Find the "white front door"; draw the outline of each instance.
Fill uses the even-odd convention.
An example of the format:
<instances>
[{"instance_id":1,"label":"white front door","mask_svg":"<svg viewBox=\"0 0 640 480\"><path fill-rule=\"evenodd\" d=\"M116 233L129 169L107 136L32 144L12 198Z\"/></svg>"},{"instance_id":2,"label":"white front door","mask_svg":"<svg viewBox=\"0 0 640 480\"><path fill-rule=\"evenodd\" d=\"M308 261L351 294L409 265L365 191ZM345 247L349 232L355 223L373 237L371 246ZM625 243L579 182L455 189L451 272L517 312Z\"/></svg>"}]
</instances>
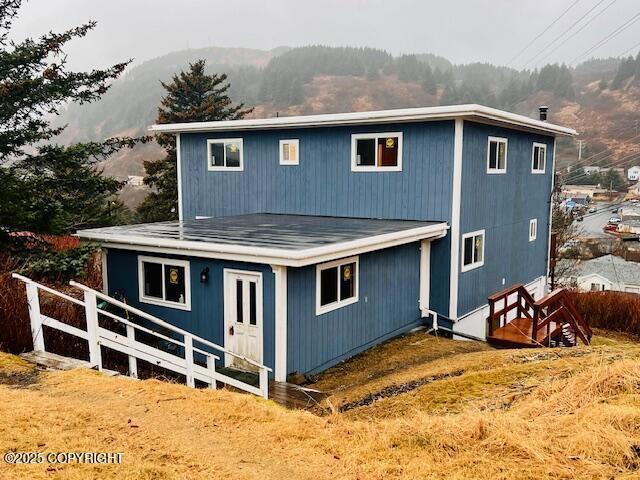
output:
<instances>
[{"instance_id":1,"label":"white front door","mask_svg":"<svg viewBox=\"0 0 640 480\"><path fill-rule=\"evenodd\" d=\"M224 269L224 281L225 301L224 305L225 327L225 348L231 351L260 363L263 363L263 309L262 274L257 272ZM225 365L245 370L256 370L252 366L230 355L225 355Z\"/></svg>"}]
</instances>

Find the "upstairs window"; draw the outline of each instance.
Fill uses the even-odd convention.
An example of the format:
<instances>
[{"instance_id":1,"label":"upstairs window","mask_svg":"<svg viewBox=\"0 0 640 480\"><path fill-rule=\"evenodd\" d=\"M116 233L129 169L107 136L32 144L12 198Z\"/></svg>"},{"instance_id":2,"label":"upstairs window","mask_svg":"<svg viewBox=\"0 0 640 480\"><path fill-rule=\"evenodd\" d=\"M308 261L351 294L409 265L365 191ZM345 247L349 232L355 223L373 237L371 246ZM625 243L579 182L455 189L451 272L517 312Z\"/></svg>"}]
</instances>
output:
<instances>
[{"instance_id":1,"label":"upstairs window","mask_svg":"<svg viewBox=\"0 0 640 480\"><path fill-rule=\"evenodd\" d=\"M546 145L541 143L533 143L532 160L532 173L537 174L545 174L546 150Z\"/></svg>"},{"instance_id":2,"label":"upstairs window","mask_svg":"<svg viewBox=\"0 0 640 480\"><path fill-rule=\"evenodd\" d=\"M138 260L139 280L139 298L141 302L186 310L190 310L190 270L188 261L140 256Z\"/></svg>"},{"instance_id":3,"label":"upstairs window","mask_svg":"<svg viewBox=\"0 0 640 480\"><path fill-rule=\"evenodd\" d=\"M478 231L464 234L462 240L462 270L463 272L480 267L484 264L484 244L485 230Z\"/></svg>"},{"instance_id":4,"label":"upstairs window","mask_svg":"<svg viewBox=\"0 0 640 480\"><path fill-rule=\"evenodd\" d=\"M531 242L537 239L537 219L532 219L530 220L529 229L529 241Z\"/></svg>"},{"instance_id":5,"label":"upstairs window","mask_svg":"<svg viewBox=\"0 0 640 480\"><path fill-rule=\"evenodd\" d=\"M489 137L488 141L487 162L487 173L492 174L499 174L506 173L507 165L507 138Z\"/></svg>"},{"instance_id":6,"label":"upstairs window","mask_svg":"<svg viewBox=\"0 0 640 480\"><path fill-rule=\"evenodd\" d=\"M319 315L356 302L358 301L358 256L323 264L317 266L316 277L316 314Z\"/></svg>"},{"instance_id":7,"label":"upstairs window","mask_svg":"<svg viewBox=\"0 0 640 480\"><path fill-rule=\"evenodd\" d=\"M352 171L363 171L367 172L376 171L402 171L402 132L395 132L393 133L352 134Z\"/></svg>"},{"instance_id":8,"label":"upstairs window","mask_svg":"<svg viewBox=\"0 0 640 480\"><path fill-rule=\"evenodd\" d=\"M243 139L211 139L207 141L208 151L208 171L243 171Z\"/></svg>"},{"instance_id":9,"label":"upstairs window","mask_svg":"<svg viewBox=\"0 0 640 480\"><path fill-rule=\"evenodd\" d=\"M280 152L280 165L299 165L299 139L292 139L290 140L280 140L279 146Z\"/></svg>"}]
</instances>

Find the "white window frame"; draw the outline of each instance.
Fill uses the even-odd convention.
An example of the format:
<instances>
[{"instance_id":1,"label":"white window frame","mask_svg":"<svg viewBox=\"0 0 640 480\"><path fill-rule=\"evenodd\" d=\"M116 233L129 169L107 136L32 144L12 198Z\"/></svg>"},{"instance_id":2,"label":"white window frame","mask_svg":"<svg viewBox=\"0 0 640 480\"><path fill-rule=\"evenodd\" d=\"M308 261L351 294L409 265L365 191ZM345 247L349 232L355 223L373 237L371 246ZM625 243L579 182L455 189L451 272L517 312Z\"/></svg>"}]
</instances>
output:
<instances>
[{"instance_id":1,"label":"white window frame","mask_svg":"<svg viewBox=\"0 0 640 480\"><path fill-rule=\"evenodd\" d=\"M543 143L534 142L532 148L532 153L531 174L544 174L546 169L547 145ZM535 160L536 162L535 153L536 147L540 148L544 151L543 160L543 169L535 168Z\"/></svg>"},{"instance_id":2,"label":"white window frame","mask_svg":"<svg viewBox=\"0 0 640 480\"><path fill-rule=\"evenodd\" d=\"M531 219L529 223L529 242L534 242L537 238L537 218L535 219Z\"/></svg>"},{"instance_id":3,"label":"white window frame","mask_svg":"<svg viewBox=\"0 0 640 480\"><path fill-rule=\"evenodd\" d=\"M190 262L185 260L180 260L168 258L145 256L140 255L138 258L138 273L139 301L143 303L150 304L177 309L191 311L191 294L190 271ZM183 267L185 278L185 304L164 300L166 297L166 290L164 274L166 265ZM161 264L162 268L162 278L161 278L163 293L163 299L145 296L144 291L144 271L143 262Z\"/></svg>"},{"instance_id":4,"label":"white window frame","mask_svg":"<svg viewBox=\"0 0 640 480\"><path fill-rule=\"evenodd\" d=\"M294 166L299 165L300 154L299 145L299 139L284 139L279 141L279 164L285 166ZM296 149L296 156L295 160L284 160L283 152L283 148L284 144L295 145Z\"/></svg>"},{"instance_id":5,"label":"white window frame","mask_svg":"<svg viewBox=\"0 0 640 480\"><path fill-rule=\"evenodd\" d=\"M359 264L359 256L354 256L316 265L316 315L318 316L329 312L358 302L359 298L360 269ZM338 293L338 301L325 305L321 305L321 271L334 267L337 267L338 281L337 287ZM344 300L339 300L340 290L340 266L351 263L355 263L356 272L355 273L355 279L354 296Z\"/></svg>"},{"instance_id":6,"label":"white window frame","mask_svg":"<svg viewBox=\"0 0 640 480\"><path fill-rule=\"evenodd\" d=\"M462 235L461 248L461 253L460 257L461 261L461 272L469 271L484 266L486 240L485 229L466 233ZM482 245L482 261L476 261L470 264L466 265L464 263L464 250L465 240L470 237L475 237L478 236L482 236L483 240Z\"/></svg>"},{"instance_id":7,"label":"white window frame","mask_svg":"<svg viewBox=\"0 0 640 480\"><path fill-rule=\"evenodd\" d=\"M402 171L403 132L375 132L371 133L351 134L351 171L356 172L398 172ZM377 166L378 160L378 152L377 145L378 139L385 137L398 137L398 157L396 166ZM375 165L371 166L367 165L368 166L357 165L357 140L361 139L375 139L376 149L375 147L374 158Z\"/></svg>"},{"instance_id":8,"label":"white window frame","mask_svg":"<svg viewBox=\"0 0 640 480\"><path fill-rule=\"evenodd\" d=\"M503 137L499 137L489 136L487 143L487 155L486 153L487 161L487 174L506 174L507 170L508 150L508 139ZM503 169L490 167L490 144L494 141L500 143L504 143L505 147L505 161ZM499 152L499 146L497 150Z\"/></svg>"},{"instance_id":9,"label":"white window frame","mask_svg":"<svg viewBox=\"0 0 640 480\"><path fill-rule=\"evenodd\" d=\"M244 164L243 159L244 150L242 138L220 138L216 139L207 139L207 167L208 171L243 171ZM226 146L230 143L240 143L239 167L226 167ZM224 143L224 162L225 166L213 166L211 163L211 144Z\"/></svg>"}]
</instances>

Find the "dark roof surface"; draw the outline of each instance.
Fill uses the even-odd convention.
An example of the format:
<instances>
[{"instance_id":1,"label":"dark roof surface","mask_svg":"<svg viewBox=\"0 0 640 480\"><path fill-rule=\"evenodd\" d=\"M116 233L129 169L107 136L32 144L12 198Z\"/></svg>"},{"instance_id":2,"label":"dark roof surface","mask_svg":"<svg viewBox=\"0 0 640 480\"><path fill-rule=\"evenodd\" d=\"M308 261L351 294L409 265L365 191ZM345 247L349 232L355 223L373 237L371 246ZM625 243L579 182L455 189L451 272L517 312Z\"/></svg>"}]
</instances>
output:
<instances>
[{"instance_id":1,"label":"dark roof surface","mask_svg":"<svg viewBox=\"0 0 640 480\"><path fill-rule=\"evenodd\" d=\"M167 222L109 227L79 231L78 235L83 238L107 241L124 241L128 238L138 238L172 240L298 251L414 229L444 224L444 222L432 221L389 220L277 214L252 214L246 215L221 217L177 222Z\"/></svg>"}]
</instances>

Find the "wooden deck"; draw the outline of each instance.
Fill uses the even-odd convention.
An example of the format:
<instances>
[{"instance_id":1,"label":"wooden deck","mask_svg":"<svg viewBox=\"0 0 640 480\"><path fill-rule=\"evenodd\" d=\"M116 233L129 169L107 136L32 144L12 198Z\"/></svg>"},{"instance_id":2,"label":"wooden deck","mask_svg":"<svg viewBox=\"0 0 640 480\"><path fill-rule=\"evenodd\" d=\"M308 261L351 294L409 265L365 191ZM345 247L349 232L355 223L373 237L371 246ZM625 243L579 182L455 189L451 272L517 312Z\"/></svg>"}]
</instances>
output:
<instances>
[{"instance_id":1,"label":"wooden deck","mask_svg":"<svg viewBox=\"0 0 640 480\"><path fill-rule=\"evenodd\" d=\"M544 345L547 337L546 330L538 330L535 340L532 337L532 320L526 317L515 319L503 326L494 330L492 335L487 337L488 342L498 346L526 348L535 348ZM556 326L552 324L550 330L554 331Z\"/></svg>"},{"instance_id":2,"label":"wooden deck","mask_svg":"<svg viewBox=\"0 0 640 480\"><path fill-rule=\"evenodd\" d=\"M319 391L292 384L270 380L269 385L269 399L287 408L294 409L302 409L314 411L323 410L324 408L320 406L320 403L327 395Z\"/></svg>"}]
</instances>

